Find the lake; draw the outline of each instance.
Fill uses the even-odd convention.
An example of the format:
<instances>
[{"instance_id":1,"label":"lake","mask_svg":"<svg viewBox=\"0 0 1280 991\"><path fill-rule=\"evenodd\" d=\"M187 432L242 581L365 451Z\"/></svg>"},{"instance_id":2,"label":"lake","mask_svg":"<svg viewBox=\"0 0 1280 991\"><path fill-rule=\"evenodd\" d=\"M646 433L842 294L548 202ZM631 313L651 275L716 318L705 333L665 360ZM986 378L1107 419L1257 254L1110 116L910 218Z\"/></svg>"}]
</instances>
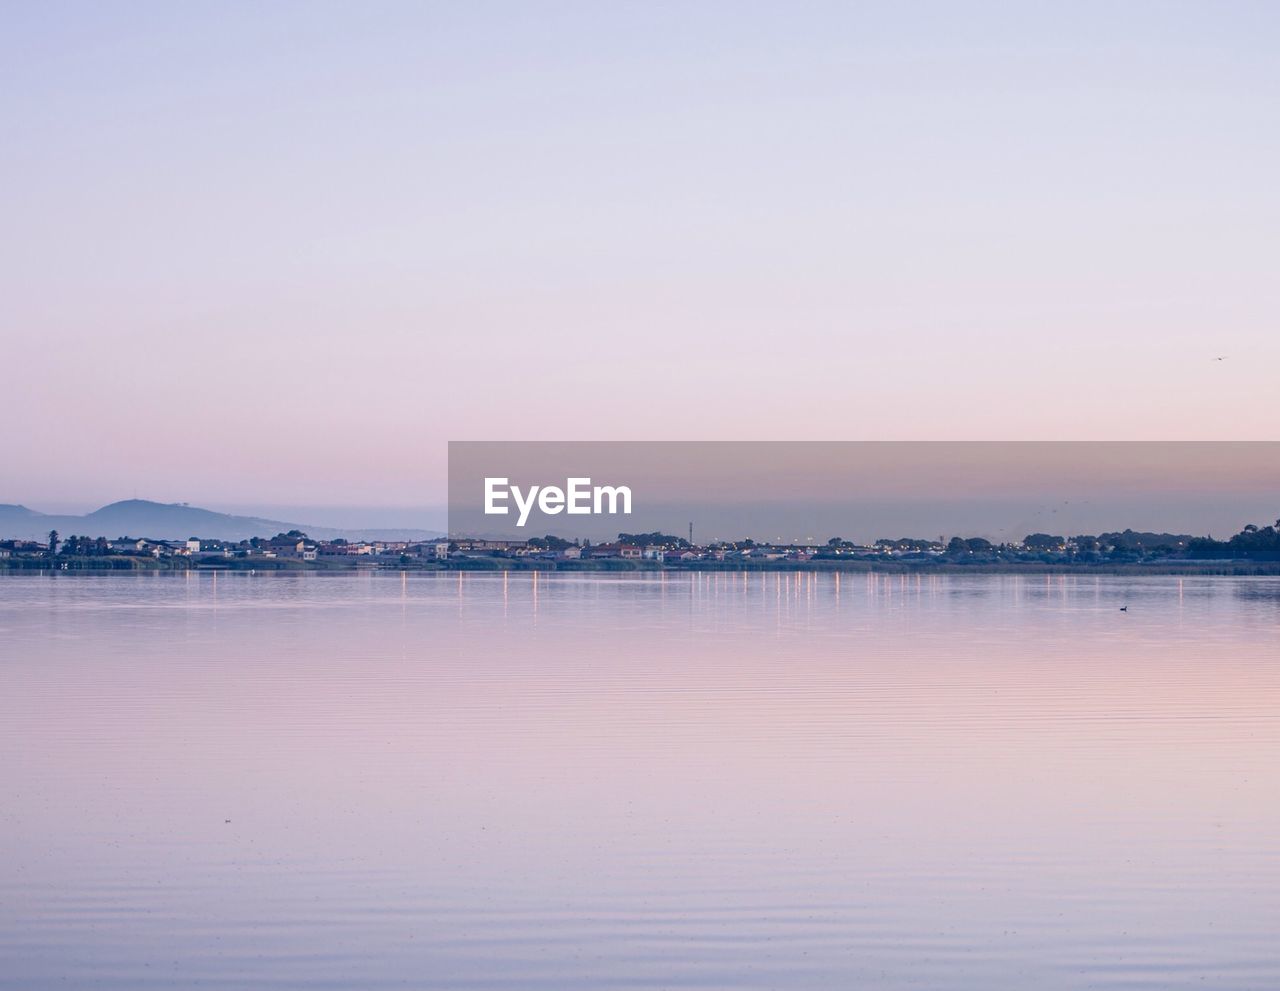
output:
<instances>
[{"instance_id":1,"label":"lake","mask_svg":"<svg viewBox=\"0 0 1280 991\"><path fill-rule=\"evenodd\" d=\"M22 576L0 578L0 988L672 989L1280 988L1280 579L746 574L520 574Z\"/></svg>"}]
</instances>

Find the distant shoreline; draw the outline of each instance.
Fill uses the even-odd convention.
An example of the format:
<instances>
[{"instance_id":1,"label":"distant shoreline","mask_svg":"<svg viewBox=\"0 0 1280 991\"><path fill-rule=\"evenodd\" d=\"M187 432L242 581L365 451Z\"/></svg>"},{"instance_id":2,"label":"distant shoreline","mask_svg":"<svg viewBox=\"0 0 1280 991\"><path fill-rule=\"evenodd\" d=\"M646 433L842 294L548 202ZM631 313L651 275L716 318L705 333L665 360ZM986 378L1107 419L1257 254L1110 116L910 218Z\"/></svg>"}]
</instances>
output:
<instances>
[{"instance_id":1,"label":"distant shoreline","mask_svg":"<svg viewBox=\"0 0 1280 991\"><path fill-rule=\"evenodd\" d=\"M217 574L293 574L300 573L346 575L361 573L445 573L496 574L504 572L647 574L716 573L784 573L914 575L964 575L1231 576L1280 576L1280 561L1218 560L1135 563L1082 563L996 562L976 563L833 560L736 562L701 561L673 564L650 561L552 561L519 559L473 558L443 562L374 562L357 564L285 560L190 565L182 559L118 558L77 559L50 568L48 560L0 560L0 574Z\"/></svg>"}]
</instances>

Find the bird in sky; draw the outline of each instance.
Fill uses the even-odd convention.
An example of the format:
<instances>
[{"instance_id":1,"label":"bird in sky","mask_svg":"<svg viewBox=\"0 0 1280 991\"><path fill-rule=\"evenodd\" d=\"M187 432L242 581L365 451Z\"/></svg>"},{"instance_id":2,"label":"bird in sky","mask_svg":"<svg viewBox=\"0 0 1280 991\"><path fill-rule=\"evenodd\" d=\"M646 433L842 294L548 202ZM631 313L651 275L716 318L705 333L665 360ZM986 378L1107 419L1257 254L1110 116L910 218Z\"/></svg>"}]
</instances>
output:
<instances>
[{"instance_id":1,"label":"bird in sky","mask_svg":"<svg viewBox=\"0 0 1280 991\"><path fill-rule=\"evenodd\" d=\"M1216 355L1215 360L1220 362L1226 360L1228 356L1217 356Z\"/></svg>"}]
</instances>

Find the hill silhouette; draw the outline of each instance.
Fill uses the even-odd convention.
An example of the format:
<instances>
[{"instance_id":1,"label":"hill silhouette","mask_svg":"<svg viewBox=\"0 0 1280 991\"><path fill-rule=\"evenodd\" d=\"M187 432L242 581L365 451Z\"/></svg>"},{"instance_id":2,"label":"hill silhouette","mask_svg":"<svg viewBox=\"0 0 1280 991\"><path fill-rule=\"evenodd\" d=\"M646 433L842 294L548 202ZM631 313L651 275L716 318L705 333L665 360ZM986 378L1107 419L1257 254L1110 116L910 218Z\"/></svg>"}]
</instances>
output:
<instances>
[{"instance_id":1,"label":"hill silhouette","mask_svg":"<svg viewBox=\"0 0 1280 991\"><path fill-rule=\"evenodd\" d=\"M43 540L52 529L65 536L72 534L113 539L127 536L177 540L192 537L237 541L254 537L267 537L298 528L315 539L424 540L439 536L439 532L409 528L341 529L257 517L233 515L183 504L167 504L139 499L130 499L109 504L84 515L45 514L21 505L0 504L0 539Z\"/></svg>"}]
</instances>

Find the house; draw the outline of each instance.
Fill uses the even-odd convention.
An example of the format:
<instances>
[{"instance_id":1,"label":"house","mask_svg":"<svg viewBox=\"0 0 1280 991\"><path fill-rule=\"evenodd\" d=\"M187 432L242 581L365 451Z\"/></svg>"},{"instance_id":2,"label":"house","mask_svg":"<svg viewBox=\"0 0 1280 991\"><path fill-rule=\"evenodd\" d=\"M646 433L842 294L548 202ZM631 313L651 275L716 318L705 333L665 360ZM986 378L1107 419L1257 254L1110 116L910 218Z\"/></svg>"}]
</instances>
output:
<instances>
[{"instance_id":1,"label":"house","mask_svg":"<svg viewBox=\"0 0 1280 991\"><path fill-rule=\"evenodd\" d=\"M234 556L235 548L233 544L219 540L199 540L199 553L206 557L218 557L229 558ZM192 546L193 541L189 540L187 543L189 551Z\"/></svg>"},{"instance_id":2,"label":"house","mask_svg":"<svg viewBox=\"0 0 1280 991\"><path fill-rule=\"evenodd\" d=\"M318 555L324 557L340 557L373 555L375 549L374 545L365 542L351 543L344 540L337 540L320 544L317 548Z\"/></svg>"},{"instance_id":3,"label":"house","mask_svg":"<svg viewBox=\"0 0 1280 991\"><path fill-rule=\"evenodd\" d=\"M438 560L447 559L449 552L449 543L446 541L439 541L434 544L434 557Z\"/></svg>"},{"instance_id":4,"label":"house","mask_svg":"<svg viewBox=\"0 0 1280 991\"><path fill-rule=\"evenodd\" d=\"M624 559L636 560L641 558L643 553L641 548L636 545L618 545L618 556Z\"/></svg>"},{"instance_id":5,"label":"house","mask_svg":"<svg viewBox=\"0 0 1280 991\"><path fill-rule=\"evenodd\" d=\"M297 559L312 561L317 559L317 546L301 536L286 536L282 535L271 539L264 548L265 556L271 557Z\"/></svg>"},{"instance_id":6,"label":"house","mask_svg":"<svg viewBox=\"0 0 1280 991\"><path fill-rule=\"evenodd\" d=\"M35 541L15 539L3 542L0 546L6 549L9 553L3 556L11 557L20 555L35 556L44 555L48 549L47 545Z\"/></svg>"}]
</instances>

